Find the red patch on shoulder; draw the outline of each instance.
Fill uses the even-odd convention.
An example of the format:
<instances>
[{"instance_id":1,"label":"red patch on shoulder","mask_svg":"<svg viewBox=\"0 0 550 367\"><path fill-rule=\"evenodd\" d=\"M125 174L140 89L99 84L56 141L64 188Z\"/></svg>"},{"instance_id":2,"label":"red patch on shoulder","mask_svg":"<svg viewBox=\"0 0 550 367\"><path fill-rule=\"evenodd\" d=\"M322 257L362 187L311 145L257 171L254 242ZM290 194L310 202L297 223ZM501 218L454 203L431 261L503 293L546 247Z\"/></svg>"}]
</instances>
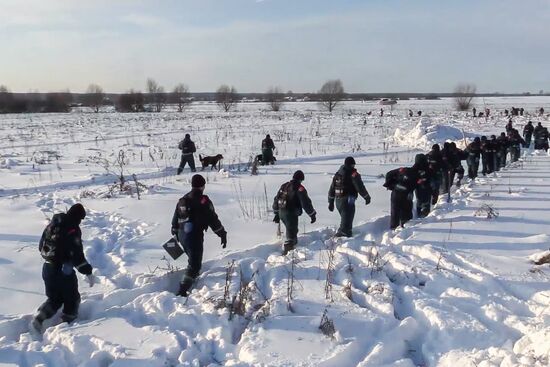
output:
<instances>
[{"instance_id":1,"label":"red patch on shoulder","mask_svg":"<svg viewBox=\"0 0 550 367\"><path fill-rule=\"evenodd\" d=\"M404 173L405 172L405 168L403 167L402 166L399 170L400 173Z\"/></svg>"},{"instance_id":2,"label":"red patch on shoulder","mask_svg":"<svg viewBox=\"0 0 550 367\"><path fill-rule=\"evenodd\" d=\"M355 170L353 171L351 176L353 177L357 177L358 176L358 172Z\"/></svg>"},{"instance_id":3,"label":"red patch on shoulder","mask_svg":"<svg viewBox=\"0 0 550 367\"><path fill-rule=\"evenodd\" d=\"M200 203L201 201L201 205L202 204L204 205L208 203L208 198L207 196L203 196L201 199Z\"/></svg>"},{"instance_id":4,"label":"red patch on shoulder","mask_svg":"<svg viewBox=\"0 0 550 367\"><path fill-rule=\"evenodd\" d=\"M302 192L306 190L305 189L301 184L298 190L298 191Z\"/></svg>"},{"instance_id":5,"label":"red patch on shoulder","mask_svg":"<svg viewBox=\"0 0 550 367\"><path fill-rule=\"evenodd\" d=\"M69 235L74 233L77 231L75 230L77 229L73 228L69 230L68 233Z\"/></svg>"}]
</instances>

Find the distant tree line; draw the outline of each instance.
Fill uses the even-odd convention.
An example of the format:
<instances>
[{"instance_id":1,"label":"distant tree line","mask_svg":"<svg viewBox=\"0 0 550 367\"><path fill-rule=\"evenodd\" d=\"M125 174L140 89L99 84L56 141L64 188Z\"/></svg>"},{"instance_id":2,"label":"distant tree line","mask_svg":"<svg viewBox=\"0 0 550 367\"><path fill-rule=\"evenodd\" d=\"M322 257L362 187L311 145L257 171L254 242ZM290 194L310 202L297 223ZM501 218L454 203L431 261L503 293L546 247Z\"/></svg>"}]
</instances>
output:
<instances>
[{"instance_id":1,"label":"distant tree line","mask_svg":"<svg viewBox=\"0 0 550 367\"><path fill-rule=\"evenodd\" d=\"M177 112L183 112L196 100L215 102L222 111L228 112L235 109L239 102L245 101L264 102L269 110L276 112L280 111L286 103L298 100L305 101L318 102L321 108L330 113L344 100L378 100L382 98L399 99L406 100L411 98L426 99L438 99L442 97L451 97L455 99L455 105L457 110L465 111L469 109L474 97L529 95L525 93L519 94L503 94L497 93L477 94L475 84L459 84L452 93L400 93L370 94L362 93L346 94L341 80L337 79L326 81L317 92L309 93L294 93L290 91L284 92L280 86L270 86L265 93L253 93L239 94L234 86L222 85L213 93L191 93L188 86L182 83L177 84L172 90L168 91L154 79L148 78L145 84L145 92L133 89L121 94L106 94L102 87L91 83L84 94L74 94L67 90L62 92L44 93L12 93L6 86L0 85L0 114L9 113L44 112L70 112L73 107L88 107L94 112L100 112L104 106L113 106L119 112L162 112L167 105L177 106ZM540 90L539 95L544 93Z\"/></svg>"}]
</instances>

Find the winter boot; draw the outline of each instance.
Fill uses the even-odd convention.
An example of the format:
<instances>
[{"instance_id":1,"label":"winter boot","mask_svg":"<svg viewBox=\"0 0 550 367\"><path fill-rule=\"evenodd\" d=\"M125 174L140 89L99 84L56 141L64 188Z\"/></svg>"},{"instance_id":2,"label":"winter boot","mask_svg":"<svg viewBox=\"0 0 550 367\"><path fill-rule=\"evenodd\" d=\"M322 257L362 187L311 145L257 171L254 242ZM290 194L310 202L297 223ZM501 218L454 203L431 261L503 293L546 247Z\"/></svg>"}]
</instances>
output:
<instances>
[{"instance_id":1,"label":"winter boot","mask_svg":"<svg viewBox=\"0 0 550 367\"><path fill-rule=\"evenodd\" d=\"M179 290L177 294L178 296L187 297L188 297L189 291L193 284L194 280L192 277L185 275L183 280L180 284L180 286Z\"/></svg>"}]
</instances>

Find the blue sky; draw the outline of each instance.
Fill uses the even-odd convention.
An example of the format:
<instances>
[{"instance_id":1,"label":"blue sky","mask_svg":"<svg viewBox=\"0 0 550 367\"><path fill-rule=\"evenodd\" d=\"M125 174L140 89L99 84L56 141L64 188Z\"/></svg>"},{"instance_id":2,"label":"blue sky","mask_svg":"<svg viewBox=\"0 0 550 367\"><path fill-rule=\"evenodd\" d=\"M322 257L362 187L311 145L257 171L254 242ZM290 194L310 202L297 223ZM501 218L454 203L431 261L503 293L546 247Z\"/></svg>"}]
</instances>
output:
<instances>
[{"instance_id":1,"label":"blue sky","mask_svg":"<svg viewBox=\"0 0 550 367\"><path fill-rule=\"evenodd\" d=\"M89 83L98 83L110 92L122 92L131 88L144 89L146 78L153 77L168 90L181 81L188 84L192 91L213 91L222 83L233 85L241 92L265 91L271 85L298 92L317 91L326 79L340 78L348 92L447 92L460 82L476 83L479 92L514 92L550 90L550 0L331 0L196 0L86 0L0 0L0 83L20 92L31 90L52 91L67 89L77 92L85 90Z\"/></svg>"}]
</instances>

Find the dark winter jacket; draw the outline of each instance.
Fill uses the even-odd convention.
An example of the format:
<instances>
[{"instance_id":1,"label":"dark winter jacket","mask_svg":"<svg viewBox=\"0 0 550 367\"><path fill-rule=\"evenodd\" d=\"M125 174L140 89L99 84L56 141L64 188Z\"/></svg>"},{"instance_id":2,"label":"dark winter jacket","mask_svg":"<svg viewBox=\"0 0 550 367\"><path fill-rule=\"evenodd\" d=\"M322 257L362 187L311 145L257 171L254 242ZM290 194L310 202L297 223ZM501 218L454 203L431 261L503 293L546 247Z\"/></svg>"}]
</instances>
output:
<instances>
[{"instance_id":1,"label":"dark winter jacket","mask_svg":"<svg viewBox=\"0 0 550 367\"><path fill-rule=\"evenodd\" d=\"M478 142L474 141L467 146L466 151L468 153L468 157L471 159L479 158L481 153L481 146L480 142Z\"/></svg>"},{"instance_id":2,"label":"dark winter jacket","mask_svg":"<svg viewBox=\"0 0 550 367\"><path fill-rule=\"evenodd\" d=\"M442 155L440 151L432 150L426 155L427 157L430 169L433 173L437 173L441 172L443 165Z\"/></svg>"},{"instance_id":3,"label":"dark winter jacket","mask_svg":"<svg viewBox=\"0 0 550 367\"><path fill-rule=\"evenodd\" d=\"M532 135L534 131L534 127L533 125L528 123L529 124L526 124L523 130L523 135L524 137L528 137L532 136Z\"/></svg>"},{"instance_id":4,"label":"dark winter jacket","mask_svg":"<svg viewBox=\"0 0 550 367\"><path fill-rule=\"evenodd\" d=\"M370 198L370 195L365 187L360 175L355 168L352 168L345 165L342 165L333 178L328 194L328 199L329 203L334 203L335 198L339 198L351 196L357 198L359 194L365 199Z\"/></svg>"},{"instance_id":5,"label":"dark winter jacket","mask_svg":"<svg viewBox=\"0 0 550 367\"><path fill-rule=\"evenodd\" d=\"M416 187L418 189L431 189L431 182L433 178L433 174L426 156L423 154L417 154L415 158L415 163L412 170L416 171L417 176Z\"/></svg>"},{"instance_id":6,"label":"dark winter jacket","mask_svg":"<svg viewBox=\"0 0 550 367\"><path fill-rule=\"evenodd\" d=\"M214 233L221 237L225 236L225 230L218 217L215 211L213 204L208 196L202 194L202 191L193 189L179 200L175 209L172 220L172 229L173 233L180 233L184 230L187 223L191 223L190 230L204 232L210 227Z\"/></svg>"},{"instance_id":7,"label":"dark winter jacket","mask_svg":"<svg viewBox=\"0 0 550 367\"><path fill-rule=\"evenodd\" d=\"M284 183L280 188L274 199L272 207L275 214L278 215L280 210L284 210L290 213L294 213L298 216L300 216L304 210L310 217L317 215L313 207L312 202L308 195L307 191L303 185L297 180L291 180L291 181Z\"/></svg>"},{"instance_id":8,"label":"dark winter jacket","mask_svg":"<svg viewBox=\"0 0 550 367\"><path fill-rule=\"evenodd\" d=\"M262 149L269 149L274 150L275 148L275 146L273 140L270 138L264 138L266 139L262 140Z\"/></svg>"},{"instance_id":9,"label":"dark winter jacket","mask_svg":"<svg viewBox=\"0 0 550 367\"><path fill-rule=\"evenodd\" d=\"M386 175L385 184L384 182L383 186L390 190L405 194L412 193L417 186L418 176L418 172L414 168L404 167L403 167L389 171Z\"/></svg>"},{"instance_id":10,"label":"dark winter jacket","mask_svg":"<svg viewBox=\"0 0 550 367\"><path fill-rule=\"evenodd\" d=\"M183 139L179 144L179 149L182 150L182 154L185 155L192 154L196 152L196 150L195 143L189 139Z\"/></svg>"},{"instance_id":11,"label":"dark winter jacket","mask_svg":"<svg viewBox=\"0 0 550 367\"><path fill-rule=\"evenodd\" d=\"M82 233L79 224L75 223L68 215L64 213L54 215L50 223L43 233L39 243L39 250L47 262L60 266L65 263L70 263L80 272L87 275L92 273L92 268L86 259L83 252L82 237ZM60 229L59 241L55 241L55 247L49 245L51 237L50 230L54 226L58 226Z\"/></svg>"}]
</instances>

